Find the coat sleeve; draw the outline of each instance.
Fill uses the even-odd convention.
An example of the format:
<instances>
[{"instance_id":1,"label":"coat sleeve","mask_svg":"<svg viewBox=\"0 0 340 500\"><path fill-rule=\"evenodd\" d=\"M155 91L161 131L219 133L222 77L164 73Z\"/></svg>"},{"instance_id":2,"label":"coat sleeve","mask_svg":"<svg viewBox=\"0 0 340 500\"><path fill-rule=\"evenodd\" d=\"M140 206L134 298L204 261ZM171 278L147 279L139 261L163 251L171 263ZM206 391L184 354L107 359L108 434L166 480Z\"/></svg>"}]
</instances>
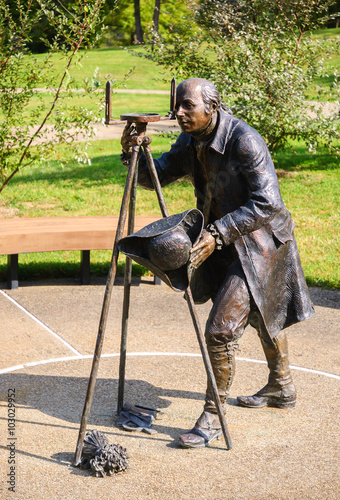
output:
<instances>
[{"instance_id":1,"label":"coat sleeve","mask_svg":"<svg viewBox=\"0 0 340 500\"><path fill-rule=\"evenodd\" d=\"M275 170L267 147L261 137L247 133L240 136L235 142L233 146L234 150L234 157L238 162L238 171L242 179L245 183L248 195L248 201L240 207L224 216L220 219L215 221L214 224L219 232L225 245L229 245L241 237L262 227L271 221L284 207Z\"/></svg>"},{"instance_id":2,"label":"coat sleeve","mask_svg":"<svg viewBox=\"0 0 340 500\"><path fill-rule=\"evenodd\" d=\"M175 144L173 144L169 152L162 154L160 158L154 160L155 165L161 186L165 186L182 177L189 173L188 170L191 164L189 157L190 151L189 142L190 144L190 137L186 134L181 133ZM144 154L142 154L139 161L138 184L147 189L153 190L154 189Z\"/></svg>"}]
</instances>

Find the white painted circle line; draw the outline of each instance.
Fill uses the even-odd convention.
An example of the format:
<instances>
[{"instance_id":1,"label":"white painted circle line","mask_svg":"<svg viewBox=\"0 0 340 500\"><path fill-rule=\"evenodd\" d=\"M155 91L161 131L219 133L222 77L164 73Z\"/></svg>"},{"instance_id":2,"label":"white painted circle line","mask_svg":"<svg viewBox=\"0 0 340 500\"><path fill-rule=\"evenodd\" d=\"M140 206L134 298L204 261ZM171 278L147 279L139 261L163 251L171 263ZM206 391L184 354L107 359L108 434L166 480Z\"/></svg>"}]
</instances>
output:
<instances>
[{"instance_id":1,"label":"white painted circle line","mask_svg":"<svg viewBox=\"0 0 340 500\"><path fill-rule=\"evenodd\" d=\"M82 357L81 353L79 352L72 346L60 336L37 318L26 309L22 306L16 301L2 290L0 290L1 294L14 304L17 307L25 313L32 319L41 326L48 332L58 339L61 342L75 354L80 358L81 357Z\"/></svg>"},{"instance_id":2,"label":"white painted circle line","mask_svg":"<svg viewBox=\"0 0 340 500\"><path fill-rule=\"evenodd\" d=\"M5 369L0 370L0 374L8 373L9 372L16 371L22 369L26 368L25 367L24 365L15 365L17 366L13 366Z\"/></svg>"},{"instance_id":3,"label":"white painted circle line","mask_svg":"<svg viewBox=\"0 0 340 500\"><path fill-rule=\"evenodd\" d=\"M77 361L85 359L92 359L94 355L82 355L78 356L73 356L50 359L27 363L22 365L18 365L0 370L0 374L2 374L19 370L29 367L53 363L65 362L77 360ZM160 352L132 352L127 354L128 357L163 356L190 357L202 357L201 354L191 353L182 353ZM338 375L322 371L316 370L290 365L290 369L318 375L340 380L340 376ZM235 360L261 364L266 364L266 361L246 358L237 357ZM120 353L109 353L101 355L101 358L119 357Z\"/></svg>"}]
</instances>

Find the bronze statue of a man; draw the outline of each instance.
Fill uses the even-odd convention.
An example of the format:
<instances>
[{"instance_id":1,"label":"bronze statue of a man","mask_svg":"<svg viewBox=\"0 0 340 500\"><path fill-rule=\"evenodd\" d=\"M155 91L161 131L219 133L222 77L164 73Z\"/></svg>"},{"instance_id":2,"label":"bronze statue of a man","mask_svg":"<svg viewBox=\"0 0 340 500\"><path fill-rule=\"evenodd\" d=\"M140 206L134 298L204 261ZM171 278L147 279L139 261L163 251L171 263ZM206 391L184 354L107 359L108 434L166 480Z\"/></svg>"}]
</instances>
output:
<instances>
[{"instance_id":1,"label":"bronze statue of a man","mask_svg":"<svg viewBox=\"0 0 340 500\"><path fill-rule=\"evenodd\" d=\"M198 206L204 216L204 228L200 239L191 252L191 263L196 269L190 285L196 304L212 299L213 305L206 324L205 337L221 401L225 407L235 368L235 351L245 328L249 323L256 328L268 363L269 377L268 384L252 396L238 396L239 405L250 408L273 406L280 408L295 407L296 393L289 369L287 339L283 329L312 315L313 311L293 232L294 223L282 200L278 181L270 154L262 137L251 127L235 117L223 104L215 85L203 79L193 78L184 81L177 87L176 116L182 132L169 152L163 154L155 163L160 182L164 186L184 176L189 176L194 186ZM193 429L179 437L179 445L191 448L207 446L222 434L211 390L208 383L203 411ZM154 189L143 155L140 159L138 183L145 188ZM129 158L130 139L134 132L132 125L126 127L122 137L123 161Z\"/></svg>"}]
</instances>

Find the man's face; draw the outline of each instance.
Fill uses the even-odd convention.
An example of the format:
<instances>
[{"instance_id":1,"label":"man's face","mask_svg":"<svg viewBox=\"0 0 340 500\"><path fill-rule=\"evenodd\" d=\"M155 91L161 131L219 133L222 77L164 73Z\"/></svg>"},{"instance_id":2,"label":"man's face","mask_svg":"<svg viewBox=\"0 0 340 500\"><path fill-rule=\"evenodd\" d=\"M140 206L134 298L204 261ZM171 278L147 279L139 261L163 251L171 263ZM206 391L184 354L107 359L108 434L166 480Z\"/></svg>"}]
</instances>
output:
<instances>
[{"instance_id":1,"label":"man's face","mask_svg":"<svg viewBox=\"0 0 340 500\"><path fill-rule=\"evenodd\" d=\"M179 125L183 132L195 135L196 133L198 135L206 129L210 123L211 119L211 113L207 113L205 104L202 98L201 85L193 80L189 82L185 82L179 85L177 89L176 100L176 114Z\"/></svg>"}]
</instances>

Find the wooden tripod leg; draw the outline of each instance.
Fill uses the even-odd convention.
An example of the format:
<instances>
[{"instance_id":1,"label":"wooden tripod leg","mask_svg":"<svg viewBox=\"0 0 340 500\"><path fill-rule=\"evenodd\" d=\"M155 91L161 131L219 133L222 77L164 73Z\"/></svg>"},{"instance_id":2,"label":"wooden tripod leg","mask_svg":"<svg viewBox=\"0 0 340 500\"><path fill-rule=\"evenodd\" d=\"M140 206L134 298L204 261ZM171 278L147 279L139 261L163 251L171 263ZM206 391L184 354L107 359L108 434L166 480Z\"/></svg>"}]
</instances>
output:
<instances>
[{"instance_id":1,"label":"wooden tripod leg","mask_svg":"<svg viewBox=\"0 0 340 500\"><path fill-rule=\"evenodd\" d=\"M123 407L124 401L125 372L126 360L127 340L128 322L130 302L130 293L132 274L132 261L130 257L126 257L125 265L124 288L122 323L121 338L120 352L119 375L118 391L117 414L119 415ZM132 234L134 231L134 226L135 210L137 181L138 171L136 169L130 197L128 228L128 234Z\"/></svg>"},{"instance_id":2,"label":"wooden tripod leg","mask_svg":"<svg viewBox=\"0 0 340 500\"><path fill-rule=\"evenodd\" d=\"M214 401L219 418L223 434L225 438L226 444L228 450L232 448L231 439L229 434L226 420L219 396L215 378L208 352L202 332L191 291L189 286L185 293L190 312L201 351L208 380L212 388ZM168 216L168 211L165 202L161 187L151 153L150 147L148 144L144 149L147 159L151 177L156 191L163 216Z\"/></svg>"},{"instance_id":3,"label":"wooden tripod leg","mask_svg":"<svg viewBox=\"0 0 340 500\"><path fill-rule=\"evenodd\" d=\"M124 284L124 296L123 303L122 326L121 342L120 349L119 379L118 388L117 415L119 415L123 407L124 401L125 373L126 362L127 340L128 318L129 314L131 281L132 269L132 262L130 258L126 257ZM168 216L168 212L153 160L150 147L151 138L143 135L143 147L149 169L152 173L151 175L158 198L159 203L163 217ZM134 230L134 221L138 172L136 168L134 181L130 197L129 215L128 230L128 234L132 234ZM143 134L145 133L145 127L141 125L139 126L144 128L138 131Z\"/></svg>"},{"instance_id":4,"label":"wooden tripod leg","mask_svg":"<svg viewBox=\"0 0 340 500\"><path fill-rule=\"evenodd\" d=\"M73 464L76 467L81 461L81 456L88 418L90 413L101 354L103 343L112 290L116 274L118 256L119 252L118 248L118 244L123 235L127 212L128 203L137 166L137 162L140 145L136 144L133 148L131 159L121 206L112 256L103 303L97 338L91 371L83 411L79 433L74 459Z\"/></svg>"},{"instance_id":5,"label":"wooden tripod leg","mask_svg":"<svg viewBox=\"0 0 340 500\"><path fill-rule=\"evenodd\" d=\"M126 362L127 340L128 321L130 301L130 295L132 268L132 262L130 258L126 257L124 284L124 296L123 303L122 326L120 353L119 376L118 390L117 413L119 415L123 407L124 401L125 372ZM152 157L150 146L151 138L143 136L143 147L149 169L152 173L152 177L158 197L159 203L163 217L168 215L167 209ZM138 172L136 168L134 181L131 192L130 199L129 211L128 234L132 234L134 230L134 219L135 213L136 193Z\"/></svg>"},{"instance_id":6,"label":"wooden tripod leg","mask_svg":"<svg viewBox=\"0 0 340 500\"><path fill-rule=\"evenodd\" d=\"M219 418L222 430L228 450L232 448L231 438L230 437L224 412L221 404L215 377L213 371L206 344L202 332L199 322L195 306L190 288L188 288L185 293L191 315L195 329L206 371L209 382L212 388L214 401Z\"/></svg>"},{"instance_id":7,"label":"wooden tripod leg","mask_svg":"<svg viewBox=\"0 0 340 500\"><path fill-rule=\"evenodd\" d=\"M157 172L155 167L152 155L150 146L151 138L148 137L149 140L143 149L144 149L145 154L153 185L156 192L159 204L161 211L163 217L168 217L169 213L166 204Z\"/></svg>"}]
</instances>

